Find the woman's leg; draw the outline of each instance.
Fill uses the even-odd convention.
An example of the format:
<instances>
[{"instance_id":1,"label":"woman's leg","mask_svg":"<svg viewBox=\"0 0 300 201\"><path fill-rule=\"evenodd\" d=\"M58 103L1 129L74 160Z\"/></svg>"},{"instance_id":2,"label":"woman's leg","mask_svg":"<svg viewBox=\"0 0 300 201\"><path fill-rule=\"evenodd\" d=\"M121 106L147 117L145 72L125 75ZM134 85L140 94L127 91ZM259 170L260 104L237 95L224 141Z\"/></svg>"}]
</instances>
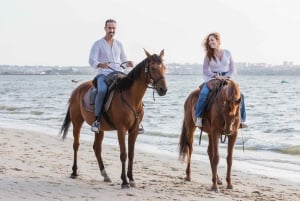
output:
<instances>
[{"instance_id":1,"label":"woman's leg","mask_svg":"<svg viewBox=\"0 0 300 201\"><path fill-rule=\"evenodd\" d=\"M242 122L246 122L246 112L245 107L244 96L245 95L241 94L241 105L240 109L241 115L241 120Z\"/></svg>"},{"instance_id":2,"label":"woman's leg","mask_svg":"<svg viewBox=\"0 0 300 201\"><path fill-rule=\"evenodd\" d=\"M196 106L195 112L195 116L197 117L201 117L201 116L203 112L205 107L205 103L207 99L208 95L210 91L206 84L205 82L200 92Z\"/></svg>"}]
</instances>

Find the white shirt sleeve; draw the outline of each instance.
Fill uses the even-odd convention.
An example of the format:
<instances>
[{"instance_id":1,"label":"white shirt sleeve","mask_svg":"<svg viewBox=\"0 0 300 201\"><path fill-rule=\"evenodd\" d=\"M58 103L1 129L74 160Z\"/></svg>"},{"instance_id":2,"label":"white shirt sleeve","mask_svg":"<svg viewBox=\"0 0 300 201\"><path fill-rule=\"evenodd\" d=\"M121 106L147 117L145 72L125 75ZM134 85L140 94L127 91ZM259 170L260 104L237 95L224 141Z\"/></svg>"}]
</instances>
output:
<instances>
[{"instance_id":1,"label":"white shirt sleeve","mask_svg":"<svg viewBox=\"0 0 300 201\"><path fill-rule=\"evenodd\" d=\"M98 44L99 43L95 42L92 47L90 51L89 62L90 65L95 69L97 69L97 65L101 62L98 61L100 48L99 49Z\"/></svg>"}]
</instances>

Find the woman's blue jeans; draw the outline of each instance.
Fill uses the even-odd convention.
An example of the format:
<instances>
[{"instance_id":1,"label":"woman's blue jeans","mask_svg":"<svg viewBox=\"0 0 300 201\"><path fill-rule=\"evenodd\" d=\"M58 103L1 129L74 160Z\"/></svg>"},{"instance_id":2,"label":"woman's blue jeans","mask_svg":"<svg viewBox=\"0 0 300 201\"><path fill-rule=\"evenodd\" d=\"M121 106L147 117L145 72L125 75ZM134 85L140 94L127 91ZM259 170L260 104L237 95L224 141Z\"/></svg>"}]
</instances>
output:
<instances>
[{"instance_id":1,"label":"woman's blue jeans","mask_svg":"<svg viewBox=\"0 0 300 201\"><path fill-rule=\"evenodd\" d=\"M205 104L208 97L208 95L210 91L206 84L205 82L200 92L196 106L195 111L195 116L197 117L201 117L206 105ZM245 107L244 96L245 95L241 94L241 105L240 109L241 117L241 121L244 122L246 121L246 112Z\"/></svg>"},{"instance_id":2,"label":"woman's blue jeans","mask_svg":"<svg viewBox=\"0 0 300 201\"><path fill-rule=\"evenodd\" d=\"M96 116L100 117L102 112L103 105L104 99L106 95L108 87L105 81L104 81L106 76L104 75L99 75L97 78L97 93L95 101L95 110L94 112L95 116Z\"/></svg>"}]
</instances>

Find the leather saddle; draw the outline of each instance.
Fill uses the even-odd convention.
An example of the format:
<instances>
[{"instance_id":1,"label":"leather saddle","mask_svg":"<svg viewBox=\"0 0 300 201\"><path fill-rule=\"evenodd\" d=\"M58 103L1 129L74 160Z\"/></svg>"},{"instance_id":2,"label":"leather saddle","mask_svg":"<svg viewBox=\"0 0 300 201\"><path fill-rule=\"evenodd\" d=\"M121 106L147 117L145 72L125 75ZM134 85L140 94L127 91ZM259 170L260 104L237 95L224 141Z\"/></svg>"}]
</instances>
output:
<instances>
[{"instance_id":1,"label":"leather saddle","mask_svg":"<svg viewBox=\"0 0 300 201\"><path fill-rule=\"evenodd\" d=\"M208 97L205 104L204 114L208 112L210 109L218 93L224 85L227 85L228 81L228 80L213 79L206 83L207 85L207 86L210 90ZM203 83L199 86L200 90L201 90L203 86L204 83Z\"/></svg>"},{"instance_id":2,"label":"leather saddle","mask_svg":"<svg viewBox=\"0 0 300 201\"><path fill-rule=\"evenodd\" d=\"M107 112L111 104L111 103L118 81L119 80L126 76L126 74L122 72L116 71L113 72L106 76L105 81L108 86L108 91L105 97L104 102L104 112ZM94 112L95 107L95 103L97 92L97 77L100 75L98 75L92 80L93 85L85 94L82 101L83 101L83 105L86 110L92 112Z\"/></svg>"}]
</instances>

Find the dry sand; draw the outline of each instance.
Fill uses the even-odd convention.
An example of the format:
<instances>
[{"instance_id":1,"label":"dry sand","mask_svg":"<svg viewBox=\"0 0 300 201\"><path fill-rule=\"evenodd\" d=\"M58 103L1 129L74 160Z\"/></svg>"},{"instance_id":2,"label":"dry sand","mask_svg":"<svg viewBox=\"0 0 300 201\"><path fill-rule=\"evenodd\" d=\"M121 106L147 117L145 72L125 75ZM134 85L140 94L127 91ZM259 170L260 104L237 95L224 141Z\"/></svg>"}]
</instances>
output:
<instances>
[{"instance_id":1,"label":"dry sand","mask_svg":"<svg viewBox=\"0 0 300 201\"><path fill-rule=\"evenodd\" d=\"M184 180L186 164L179 162L176 157L156 155L136 149L134 165L134 175L136 182L136 188L122 189L120 185L121 164L119 158L119 148L109 145L104 145L103 152L103 157L107 172L111 179L111 183L104 182L99 170L92 147L93 142L81 141L78 158L78 169L79 177L71 180L70 175L73 161L72 136L69 132L69 138L63 141L58 136L20 130L0 128L0 200L102 200L106 201L133 200L139 201L146 200L190 200L224 200L285 200L300 200L299 184L258 175L252 175L236 171L233 163L232 177L234 189L229 191L224 183L220 188L219 193L209 191L211 184L211 174L209 164L200 162L192 164L192 181L188 182ZM219 168L219 174L225 183L225 168Z\"/></svg>"}]
</instances>

